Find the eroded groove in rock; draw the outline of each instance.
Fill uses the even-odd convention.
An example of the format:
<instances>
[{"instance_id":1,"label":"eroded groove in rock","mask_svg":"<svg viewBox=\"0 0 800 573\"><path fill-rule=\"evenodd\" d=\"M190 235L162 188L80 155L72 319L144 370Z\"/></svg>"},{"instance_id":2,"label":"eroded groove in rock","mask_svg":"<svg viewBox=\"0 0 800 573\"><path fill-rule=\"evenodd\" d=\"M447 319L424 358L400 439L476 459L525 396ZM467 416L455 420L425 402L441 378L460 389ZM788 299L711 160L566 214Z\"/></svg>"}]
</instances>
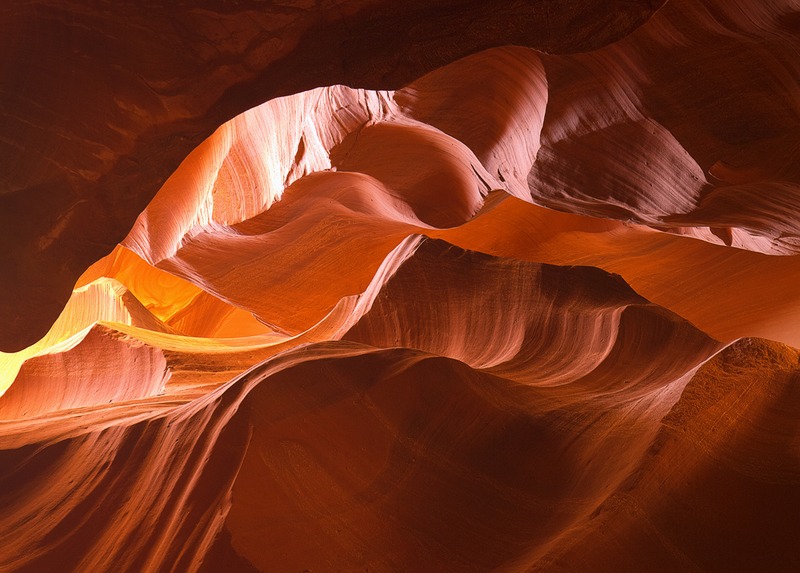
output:
<instances>
[{"instance_id":1,"label":"eroded groove in rock","mask_svg":"<svg viewBox=\"0 0 800 573\"><path fill-rule=\"evenodd\" d=\"M17 327L0 329L0 361L0 571L31 571L386 571L792 571L800 567L794 542L800 494L797 391L800 342L797 237L797 6L790 1L494 2L387 3L382 0L252 4L246 0L222 5L179 2L163 8L63 2L15 2L0 8L6 73L0 73L0 143L7 165L0 203L0 296L0 320L16 315Z\"/></svg>"}]
</instances>

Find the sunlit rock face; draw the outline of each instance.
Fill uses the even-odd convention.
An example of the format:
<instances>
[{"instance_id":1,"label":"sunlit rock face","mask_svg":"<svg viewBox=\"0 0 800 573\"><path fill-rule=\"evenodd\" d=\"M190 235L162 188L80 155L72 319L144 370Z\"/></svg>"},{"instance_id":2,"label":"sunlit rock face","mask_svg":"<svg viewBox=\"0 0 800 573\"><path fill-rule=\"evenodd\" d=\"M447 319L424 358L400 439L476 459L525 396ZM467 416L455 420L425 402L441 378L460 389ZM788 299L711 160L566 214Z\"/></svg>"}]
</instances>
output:
<instances>
[{"instance_id":1,"label":"sunlit rock face","mask_svg":"<svg viewBox=\"0 0 800 573\"><path fill-rule=\"evenodd\" d=\"M187 154L223 123L266 100L322 86L341 84L377 89L395 89L447 63L484 49L508 44L527 46L553 53L579 52L601 47L628 34L648 19L665 0L580 0L556 3L549 0L407 0L401 3L388 0L264 1L179 0L142 6L139 2L60 0L53 2L6 0L0 7L2 63L0 67L0 162L0 264L5 271L0 276L0 350L17 351L42 337L62 309L78 276L122 240L135 219Z\"/></svg>"},{"instance_id":2,"label":"sunlit rock face","mask_svg":"<svg viewBox=\"0 0 800 573\"><path fill-rule=\"evenodd\" d=\"M0 390L0 571L347 571L564 571L800 571L796 539L800 516L800 305L798 244L800 7L788 1L550 2L374 2L177 4L156 9L14 1L0 8L7 29L3 96L2 272Z\"/></svg>"}]
</instances>

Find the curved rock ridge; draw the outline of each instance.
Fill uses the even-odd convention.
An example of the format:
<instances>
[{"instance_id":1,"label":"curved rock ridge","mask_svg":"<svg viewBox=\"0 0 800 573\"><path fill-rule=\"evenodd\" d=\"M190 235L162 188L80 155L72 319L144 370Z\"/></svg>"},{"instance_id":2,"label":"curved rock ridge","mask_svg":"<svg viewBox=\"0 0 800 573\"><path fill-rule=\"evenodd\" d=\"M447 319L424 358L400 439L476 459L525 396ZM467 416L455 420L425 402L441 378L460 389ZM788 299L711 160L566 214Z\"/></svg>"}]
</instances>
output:
<instances>
[{"instance_id":1,"label":"curved rock ridge","mask_svg":"<svg viewBox=\"0 0 800 573\"><path fill-rule=\"evenodd\" d=\"M8 529L18 532L0 554L0 563L16 570L59 566L74 570L201 569L234 555L233 570L297 567L310 557L347 569L371 564L378 569L437 563L444 570L478 570L514 559L524 550L544 550L565 531L580 523L634 470L669 408L693 373L719 346L684 321L649 304L619 278L592 268L559 268L468 252L440 241L411 235L390 252L361 296L344 298L309 336L367 337L372 344L388 344L375 334L387 334L387 318L396 321L394 345L426 346L488 368L482 372L459 362L414 350L382 349L349 343L304 345L302 336L290 342L301 346L276 356L226 384L203 375L215 367L229 377L236 371L233 354L255 360L259 336L241 339L242 348L219 351L178 333L120 324L125 347L103 355L114 371L120 355L143 346L131 335L162 344L160 358L179 380L131 395L98 398L98 393L132 389L96 373L103 346L90 335L110 336L106 327L92 329L81 345L27 361L14 387L3 397L13 418L35 403L46 421L32 434L25 419L4 422L0 439L12 482L25 476L26 495L4 499ZM47 411L37 373L55 369L50 356L96 370L87 386L77 367L64 367L76 377L58 406ZM502 296L509 304L494 327L475 328L471 340L458 341L455 313L472 324L469 314ZM439 288L440 305L425 296L425 280L455 289ZM435 483L448 484L438 495L441 512L429 512ZM492 483L485 507L465 504ZM458 524L463 533L439 537L443 521ZM441 314L456 330L430 324L432 310ZM507 347L506 355L487 361L484 349ZM485 536L482 546L465 551L469 535ZM506 322L502 331L519 340L516 346L498 338L497 326ZM409 547L412 539L427 539L424 550L386 549ZM387 513L394 516L395 525L374 527ZM410 308L404 282L417 285ZM638 358L658 350L663 354L662 362ZM132 381L146 382L143 372L128 368ZM139 536L142 515L148 515L148 536ZM125 518L107 522L111 506ZM677 342L664 348L665 328ZM626 450L611 462L605 452ZM424 341L425 330L440 334Z\"/></svg>"},{"instance_id":2,"label":"curved rock ridge","mask_svg":"<svg viewBox=\"0 0 800 573\"><path fill-rule=\"evenodd\" d=\"M100 404L144 398L162 393L170 375L164 355L159 349L143 345L103 325L95 325L58 345L23 362L12 384L0 398L0 420L30 418L56 411L95 406Z\"/></svg>"},{"instance_id":3,"label":"curved rock ridge","mask_svg":"<svg viewBox=\"0 0 800 573\"><path fill-rule=\"evenodd\" d=\"M797 3L785 0L771 2L671 0L642 27L616 43L585 54L541 57L548 83L549 103L542 131L542 147L527 179L535 202L561 210L633 220L660 227L708 228L702 238L756 251L782 255L797 254L797 232L786 220L786 211L792 204L799 175L797 164L800 112L797 81L800 69L796 56L800 44L796 33Z\"/></svg>"},{"instance_id":4,"label":"curved rock ridge","mask_svg":"<svg viewBox=\"0 0 800 573\"><path fill-rule=\"evenodd\" d=\"M362 127L331 152L330 159L342 169L309 173L288 185L272 208L230 225L210 224L199 226L164 251L176 254L154 263L256 316L274 328L293 335L308 329L328 313L341 297L363 291L383 257L409 233L422 233L491 254L557 264L589 264L620 274L645 297L685 317L716 338L728 341L744 336L758 336L800 345L800 336L794 326L800 310L797 291L780 278L798 271L794 256L779 259L698 242L691 236L655 233L643 227L586 217L562 215L495 194L488 205L480 198L489 189L503 185L499 177L492 177L471 149L442 132L398 116L384 120ZM124 243L147 259L156 256L148 245L163 243L176 216L168 201L196 192L193 186L169 187L163 203L158 196L139 220L162 220L166 235L139 223ZM472 59L514 62L530 53L520 49L480 55ZM236 196L242 189L219 184L212 193ZM346 274L341 273L341 260L351 261ZM255 163L247 169L252 173L267 164ZM258 277L258 288L246 286ZM258 193L258 185L246 189ZM367 172L343 171L348 168Z\"/></svg>"},{"instance_id":5,"label":"curved rock ridge","mask_svg":"<svg viewBox=\"0 0 800 573\"><path fill-rule=\"evenodd\" d=\"M239 1L232 3L181 0L144 9L135 4L90 4L77 0L49 2L8 1L0 10L4 62L0 70L2 178L0 182L0 349L16 352L43 336L63 307L76 278L124 237L143 208L185 157L224 122L267 100L323 86L341 84L376 89L396 89L449 62L495 46L514 44L560 53L589 50L617 40L646 21L665 0L582 0L561 5L544 0L499 0L490 4L474 0L411 1L400 4L386 0L336 0L326 3Z\"/></svg>"},{"instance_id":6,"label":"curved rock ridge","mask_svg":"<svg viewBox=\"0 0 800 573\"><path fill-rule=\"evenodd\" d=\"M625 433L611 427L616 413L587 404L576 406L585 416L573 426L565 425L558 406L547 400L547 392L530 393L526 387L470 369L459 363L395 349L332 361L303 363L276 376L271 387L259 385L249 397L248 411L257 428L233 488L231 510L226 520L232 547L261 571L273 567L314 569L327 564L341 569L374 568L378 570L434 568L446 571L478 571L511 564L524 547L547 547L552 539L591 512L597 500L635 464L643 433ZM577 453L590 443L596 452L621 447L623 441L631 457L617 456L612 463ZM628 430L659 426L656 412L630 423ZM237 505L237 499L248 499L248 504ZM309 409L320 413L309 419ZM280 404L290 402L288 411Z\"/></svg>"},{"instance_id":7,"label":"curved rock ridge","mask_svg":"<svg viewBox=\"0 0 800 573\"><path fill-rule=\"evenodd\" d=\"M524 199L529 199L526 177L536 158L540 145L539 139L548 101L548 87L540 57L532 50L505 48L486 51L460 60L430 73L395 93L394 98L403 114L436 128L466 145L491 175L497 179L510 194Z\"/></svg>"},{"instance_id":8,"label":"curved rock ridge","mask_svg":"<svg viewBox=\"0 0 800 573\"><path fill-rule=\"evenodd\" d=\"M284 187L306 173L331 168L329 152L348 135L361 127L374 116L381 116L388 103L385 94L336 86L273 100L246 112L225 124L191 153L165 184L145 211L140 215L126 241L133 250L152 263L173 255L180 244L211 224L235 224L266 210L282 194Z\"/></svg>"},{"instance_id":9,"label":"curved rock ridge","mask_svg":"<svg viewBox=\"0 0 800 573\"><path fill-rule=\"evenodd\" d=\"M800 186L792 182L766 180L751 183L733 184L716 188L703 197L698 207L689 213L665 218L665 222L681 225L707 226L728 245L750 250L785 255L797 254L800 241L795 215L799 207Z\"/></svg>"},{"instance_id":10,"label":"curved rock ridge","mask_svg":"<svg viewBox=\"0 0 800 573\"><path fill-rule=\"evenodd\" d=\"M765 433L755 413L792 425L793 409L783 399L798 365L797 353L773 343L748 341L736 344L706 363L682 391L692 372L668 385L668 399L644 400L635 387L621 380L595 393L613 403L553 387L523 386L452 360L401 348L380 350L341 342L299 347L263 363L205 397L176 405L180 397L110 406L111 412L92 411L79 420L65 417L58 433L31 435L21 422L7 424L2 440L5 478L25 476L25 496L2 490L4 530L17 533L0 548L0 563L21 570L59 566L70 570L143 569L215 570L221 562L230 571L336 567L346 569L413 569L433 565L443 571L478 571L487 569L561 571L590 564L603 572L652 561L663 571L710 559L708 547L695 539L718 540L696 503L720 486L736 496L758 495L751 503L733 508L717 495L714 502L738 520L753 520L775 529L775 518L790 526L798 502L796 458L773 464L792 434ZM796 558L785 529L773 543L768 572L790 569ZM760 543L749 535L725 550L724 561L706 561L705 571L749 556ZM611 549L600 538L610 531L627 550ZM718 420L724 411L724 424L708 436L708 418ZM733 439L722 459L715 445ZM142 508L149 517L146 536L141 534ZM668 498L662 492L664 475L672 485ZM626 544L633 530L642 544ZM759 392L747 392L760 379ZM101 430L92 419L105 420Z\"/></svg>"},{"instance_id":11,"label":"curved rock ridge","mask_svg":"<svg viewBox=\"0 0 800 573\"><path fill-rule=\"evenodd\" d=\"M800 318L797 292L791 280L785 279L800 272L800 257L777 257L714 245L691 237L655 232L647 227L550 211L495 192L491 197L484 211L462 227L447 232L446 239L465 248L513 258L564 265L574 264L595 266L620 275L638 292L648 299L684 317L717 339L728 342L741 337L758 336L800 346L796 322Z\"/></svg>"},{"instance_id":12,"label":"curved rock ridge","mask_svg":"<svg viewBox=\"0 0 800 573\"><path fill-rule=\"evenodd\" d=\"M628 371L640 359L643 369L671 379L670 362L680 356L676 371L680 374L690 369L689 361L701 362L719 345L681 318L663 311L638 295L620 278L591 267L559 267L499 258L457 248L439 240L426 240L417 247L414 253L387 281L366 312L343 338L379 347L408 347L459 360L527 384L558 386L570 380L589 379L601 372L603 378L625 366ZM627 383L633 383L636 375L631 373ZM638 352L648 356L637 360Z\"/></svg>"},{"instance_id":13,"label":"curved rock ridge","mask_svg":"<svg viewBox=\"0 0 800 573\"><path fill-rule=\"evenodd\" d=\"M724 571L759 569L776 572L790 570L800 565L800 558L791 547L792 532L800 505L799 486L800 460L797 449L798 351L783 345L758 339L741 339L706 363L688 385L663 422L639 469L594 512L593 519L561 538L543 559L538 555L527 562L526 571L568 571L588 567L598 571L632 570L645 561L653 571L697 570ZM719 542L726 550L708 550Z\"/></svg>"},{"instance_id":14,"label":"curved rock ridge","mask_svg":"<svg viewBox=\"0 0 800 573\"><path fill-rule=\"evenodd\" d=\"M221 127L185 160L138 219L124 244L153 265L172 256L194 237L218 225L231 226L247 220L263 212L303 175L330 169L359 173L373 177L410 207L419 221L436 228L461 224L481 207L479 193L502 186L497 176L512 179L514 171L529 169L538 147L538 134L547 100L546 84L538 55L526 48L508 47L481 53L428 75L397 93L357 90L338 85L273 100L247 112ZM483 100L469 101L457 108L451 104L469 84L465 85L465 74L474 72L490 90ZM517 110L516 102L498 103L499 97L509 98L514 92L523 103ZM464 121L479 114L483 121L471 123L469 131L463 129ZM415 165L413 170L398 169L397 165ZM520 194L520 181L514 181L513 190ZM376 193L370 190L365 201ZM518 114L509 120L508 113Z\"/></svg>"},{"instance_id":15,"label":"curved rock ridge","mask_svg":"<svg viewBox=\"0 0 800 573\"><path fill-rule=\"evenodd\" d=\"M20 247L3 268L29 286L51 284L54 288L20 293L7 283L4 308L20 343L3 342L7 329L0 329L0 345L17 350L32 342L57 315L75 275L114 245L161 183L194 146L201 145L164 186L156 203L167 201L179 214L163 218L155 208L139 218L135 250L151 263L173 255L181 241L211 223L231 224L269 206L286 185L307 172L331 167L330 153L363 125L400 117L430 124L464 143L492 175L483 184L556 209L641 222L658 228L740 248L781 255L796 253L796 232L787 215L797 177L796 35L792 33L793 3L774 1L751 8L746 0L733 2L674 0L656 11L661 2L626 3L605 8L586 20L583 3L545 7L510 1L484 17L517 20L505 29L504 42L488 39L483 28L465 36L484 39L472 46L420 51L432 21L452 29L439 13L413 34L418 66L380 80L358 81L376 72L370 66L326 64L331 81L305 84L304 75L284 67L310 37L324 37L343 22L388 17L380 2L339 12L319 31L304 9L270 19L260 12L173 8L176 18L187 17L192 25L167 35L177 20L167 18L150 44L134 41L132 50L155 50L194 27L202 47L180 67L171 53L160 68L129 76L112 67L130 86L99 106L112 119L73 147L69 158L54 143L95 120L83 116L57 137L42 127L42 158L53 152L47 167L25 176L28 159L7 171L19 192L8 194L8 214L51 203L61 213L26 227L11 219L2 225L3 243ZM573 55L537 54L523 47L479 51L517 38L520 45L549 45L565 13L572 24L586 27L562 37L582 46L590 36L596 49ZM334 82L336 77L353 85L395 89L399 92L320 88L284 99L280 97L220 128L210 141L201 142L215 126L263 100ZM736 193L739 184L774 190L789 201L779 198L741 208L739 201L704 200L713 191ZM215 29L214 12L244 42L222 55L210 52L200 38ZM127 15L118 35L103 40L89 23L69 40L81 45L92 39L117 45L140 15ZM68 114L63 102L42 95L34 84L15 82L17 89L35 91L22 107L44 98L58 116ZM228 59L258 45L267 51L237 73ZM294 40L271 47L255 29L276 25ZM71 18L118 27L113 15L82 8ZM121 57L136 70L143 64L113 50L105 55L94 47L81 53L109 68L103 57ZM382 37L382 48L369 50L387 70L404 66L382 52L391 42ZM63 8L39 7L51 27L63 21ZM360 169L386 171L370 153L377 146L369 145ZM475 202L444 219L434 218L434 226L462 220ZM483 11L476 3L468 2L446 20ZM202 80L191 80L201 53L207 70ZM126 198L99 202L99 193L114 193L126 188ZM7 133L23 132L38 124L15 121ZM545 12L548 34L531 34ZM189 86L206 86L203 97L181 93ZM633 32L613 44L601 45L624 29ZM403 142L425 154L410 139L400 136L392 144ZM405 17L392 22L391 30L403 29ZM72 81L72 91L93 85ZM311 51L333 57L330 48ZM30 294L42 301L31 309ZM24 322L15 309L28 310ZM86 62L68 62L83 70Z\"/></svg>"},{"instance_id":16,"label":"curved rock ridge","mask_svg":"<svg viewBox=\"0 0 800 573\"><path fill-rule=\"evenodd\" d=\"M792 285L776 278L796 272L794 258L778 261L696 245L694 241L651 236L647 240L610 242L616 237L648 234L642 228L575 218L572 229L614 229L604 246L594 244L563 257L579 243L569 237L570 246L542 248L535 240L524 248L496 252L490 234L514 235L497 224L471 222L471 217L486 218L493 207L481 212L481 195L498 187L527 199L520 177L528 165L545 166L547 161L536 159L543 114L559 117L559 101L549 100L540 56L524 48L504 48L481 53L438 70L394 94L337 87L276 100L249 112L250 120L237 119L235 133L256 150L229 143L233 127L222 129L190 158L144 212L124 244L151 262L252 313L276 328L295 335L316 323L342 296L361 292L384 256L408 233L421 232L493 254L559 264L591 264L622 274L642 295L684 316L720 340L757 336L800 345L794 324L800 310ZM770 214L748 216L740 204L709 226L681 227L682 221L700 221L707 204L725 204L723 192L704 183L682 199L634 182L644 201L665 201L661 213L649 223L678 235L774 252L791 243L790 204L760 196L749 203ZM669 140L674 142L675 157L661 150L653 160L635 153L629 158L648 162L657 176L688 177L698 166L670 133L652 123L653 141L632 135L623 139L650 152ZM546 232L532 226L559 226L569 218L545 217L511 200L504 208L524 211L514 222L539 236ZM209 176L196 185L202 157L217 157L212 150L221 145L215 164L239 164L238 178ZM249 133L280 114L289 122L284 139ZM344 278L334 262L357 250L372 260L367 266L357 265ZM564 175L575 178L581 173L613 173L617 166L587 168L585 157ZM268 291L280 291L280 297L263 297L254 289L245 295L241 286L256 275ZM226 225L213 206L235 204L242 208ZM458 97L473 82L482 82L484 95L474 100ZM314 243L331 245L325 249L307 249L298 234L315 234ZM595 147L599 161L618 161L620 153L604 154L604 146ZM274 171L289 187L274 186L265 173ZM686 169L666 168L672 159L696 165ZM717 223L725 218L741 226L723 232ZM438 231L465 223L471 232ZM326 284L307 295L299 285ZM317 312L308 296L326 303ZM619 169L637 169L634 164L620 163ZM332 286L343 281L353 281L340 290ZM335 210L331 200L342 202L344 209ZM669 184L674 193L689 187ZM314 283L306 268L321 280ZM330 272L317 274L316 265ZM616 109L627 109L614 99ZM641 255L628 256L630 248ZM277 198L281 201L263 212Z\"/></svg>"},{"instance_id":17,"label":"curved rock ridge","mask_svg":"<svg viewBox=\"0 0 800 573\"><path fill-rule=\"evenodd\" d=\"M137 348L143 345L163 351L171 371L177 371L177 387L192 376L221 381L245 369L247 365L299 344L344 337L378 346L407 346L462 360L476 367L496 366L503 371L537 372L536 380L552 384L587 373L613 354L619 341L616 332L634 306L651 306L622 281L594 268L562 268L483 255L414 234L406 238L384 258L367 287L359 294L342 298L314 324L294 336L267 333L228 339L217 337L192 337L170 329L133 299L145 320L130 320L129 315L114 316L88 306L84 320L90 324L109 324ZM69 338L69 331L51 333L49 343L6 357L10 364L16 359L17 369L38 356L69 351L87 334L85 330ZM687 324L689 332L683 335L699 352L713 342ZM189 305L182 309L188 321L207 314L206 307ZM7 371L18 386L28 384L26 376L9 367ZM100 371L107 367L103 343L98 343L96 351ZM80 352L85 369L92 369L92 353ZM579 346L585 354L586 361L576 362L572 356ZM114 279L100 278L90 285L117 284ZM466 336L465 326L479 329L481 336ZM664 338L663 328L652 327L653 336ZM450 284L466 289L451 293ZM76 306L87 302L79 297L72 304ZM69 376L59 384L70 386ZM78 294L87 292L87 286L76 290ZM487 315L487 304L496 305ZM153 287L142 292L157 292ZM100 386L113 383L97 381Z\"/></svg>"},{"instance_id":18,"label":"curved rock ridge","mask_svg":"<svg viewBox=\"0 0 800 573\"><path fill-rule=\"evenodd\" d=\"M128 249L118 245L111 254L90 267L79 279L77 285L79 287L101 278L107 278L123 283L131 294L158 320L179 333L196 337L237 337L271 333L269 329L254 318L251 314L226 304L194 285L148 264ZM98 320L109 320L98 316Z\"/></svg>"},{"instance_id":19,"label":"curved rock ridge","mask_svg":"<svg viewBox=\"0 0 800 573\"><path fill-rule=\"evenodd\" d=\"M217 329L214 336L192 336L172 328L157 318L150 310L190 324L217 319L214 309L225 307L238 311L206 292L199 304L192 285L155 269L123 249L90 269L85 278L104 272L117 278L99 277L87 286L77 288L65 312L45 339L22 352L3 355L3 390L8 396L0 396L0 419L97 404L98 396L108 396L110 400L128 400L147 397L153 392L163 390L164 382L170 378L174 392L183 392L188 388L218 384L245 370L253 364L287 349L305 343L339 338L370 306L389 276L413 254L423 238L411 235L388 254L364 293L344 298L316 324L295 336L288 336L265 329L255 334L248 333L249 323L232 338ZM148 299L148 310L116 279L135 276L138 289L150 297L164 292L163 300ZM185 293L163 290L165 286L189 287L190 298ZM161 366L160 382L150 382L158 372ZM127 366L124 357L131 353L134 357ZM234 328L235 324L226 323L226 329ZM128 262L134 266L120 265L121 261ZM59 397L65 391L67 398Z\"/></svg>"},{"instance_id":20,"label":"curved rock ridge","mask_svg":"<svg viewBox=\"0 0 800 573\"><path fill-rule=\"evenodd\" d=\"M59 352L78 344L94 325L101 322L117 324L125 324L157 332L173 332L173 330L155 317L141 303L123 284L113 278L99 277L97 280L75 289L73 295L59 318L45 337L36 344L17 353L0 353L0 395L6 391L16 377L20 367L28 359L41 354L46 354L52 351ZM57 376L52 381L53 386L60 386Z\"/></svg>"}]
</instances>

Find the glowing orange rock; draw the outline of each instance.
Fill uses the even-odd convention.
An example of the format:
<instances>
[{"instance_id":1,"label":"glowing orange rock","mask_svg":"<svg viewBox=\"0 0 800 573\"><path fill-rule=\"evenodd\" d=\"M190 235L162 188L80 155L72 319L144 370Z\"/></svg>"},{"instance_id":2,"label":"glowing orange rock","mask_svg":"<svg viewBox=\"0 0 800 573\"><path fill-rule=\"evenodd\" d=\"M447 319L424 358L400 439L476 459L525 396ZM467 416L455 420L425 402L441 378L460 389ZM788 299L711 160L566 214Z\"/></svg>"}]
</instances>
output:
<instances>
[{"instance_id":1,"label":"glowing orange rock","mask_svg":"<svg viewBox=\"0 0 800 573\"><path fill-rule=\"evenodd\" d=\"M72 68L55 65L73 52L53 55L51 75L27 66L2 115L2 145L46 158L40 171L31 155L5 172L18 185L0 199L21 217L0 228L0 244L23 245L0 276L0 291L26 295L18 277L45 277L12 315L29 318L17 337L0 328L0 345L8 349L45 328L65 294L57 291L83 270L64 309L41 340L0 360L0 571L508 571L792 571L800 569L795 540L800 506L798 355L800 311L798 229L796 8L789 0L716 2L614 3L592 13L589 3L461 2L456 12L419 3L333 2L334 12L290 2L248 11L248 0L229 7L178 4L157 14L131 13L123 25L111 10L53 4L0 9L0 21L21 13L56 30L65 16L75 46L92 46ZM219 127L172 171L192 146L231 115L270 96L294 93L259 105ZM75 89L40 95L69 72ZM579 50L573 55L534 52L530 45ZM96 104L64 113L94 89ZM7 43L17 46L23 33L8 25ZM500 37L521 46L489 49ZM0 321L15 299L1 298ZM148 206L142 203L167 178Z\"/></svg>"}]
</instances>

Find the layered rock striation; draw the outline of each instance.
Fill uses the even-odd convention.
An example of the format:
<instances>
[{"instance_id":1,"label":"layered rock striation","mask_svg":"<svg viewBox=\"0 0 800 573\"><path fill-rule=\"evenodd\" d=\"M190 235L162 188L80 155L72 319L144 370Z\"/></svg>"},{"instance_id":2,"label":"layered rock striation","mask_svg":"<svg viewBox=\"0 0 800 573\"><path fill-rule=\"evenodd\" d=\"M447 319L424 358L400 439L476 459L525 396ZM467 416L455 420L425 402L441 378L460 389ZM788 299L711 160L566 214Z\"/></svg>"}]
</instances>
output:
<instances>
[{"instance_id":1,"label":"layered rock striation","mask_svg":"<svg viewBox=\"0 0 800 573\"><path fill-rule=\"evenodd\" d=\"M358 2L210 5L177 3L148 13L94 3L27 3L0 8L0 21L26 24L8 34L1 144L8 151L0 237L8 263L1 279L0 388L0 571L451 571L455 572L790 571L800 569L795 539L800 511L798 272L796 199L798 7L789 2L671 0L662 2L444 2L437 5ZM22 66L26 29L43 41Z\"/></svg>"}]
</instances>

